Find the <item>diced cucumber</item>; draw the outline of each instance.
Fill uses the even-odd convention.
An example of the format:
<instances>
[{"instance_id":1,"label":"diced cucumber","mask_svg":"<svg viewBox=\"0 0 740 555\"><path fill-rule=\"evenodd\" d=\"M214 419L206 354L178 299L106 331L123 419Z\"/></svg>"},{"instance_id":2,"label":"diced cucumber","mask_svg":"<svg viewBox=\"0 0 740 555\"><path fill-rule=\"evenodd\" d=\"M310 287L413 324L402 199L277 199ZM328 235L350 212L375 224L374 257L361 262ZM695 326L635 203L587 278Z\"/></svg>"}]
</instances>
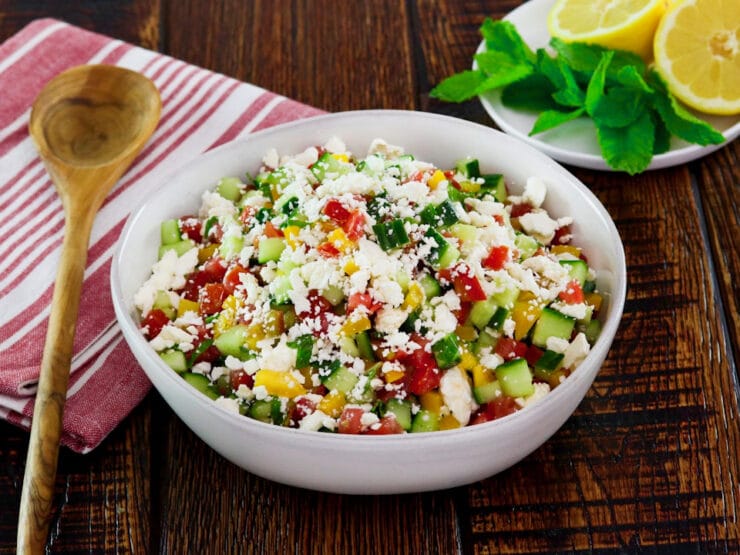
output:
<instances>
[{"instance_id":1,"label":"diced cucumber","mask_svg":"<svg viewBox=\"0 0 740 555\"><path fill-rule=\"evenodd\" d=\"M272 237L268 238L262 238L259 243L258 254L258 263L263 264L270 261L277 261L285 248L286 244L282 238L278 237Z\"/></svg>"},{"instance_id":2,"label":"diced cucumber","mask_svg":"<svg viewBox=\"0 0 740 555\"><path fill-rule=\"evenodd\" d=\"M487 174L482 176L484 182L479 193L479 196L483 196L490 193L498 202L504 203L507 198L507 193L504 178L502 174Z\"/></svg>"},{"instance_id":3,"label":"diced cucumber","mask_svg":"<svg viewBox=\"0 0 740 555\"><path fill-rule=\"evenodd\" d=\"M458 248L454 245L450 243L444 251L440 255L436 266L440 269L448 268L450 266L460 257L460 252Z\"/></svg>"},{"instance_id":4,"label":"diced cucumber","mask_svg":"<svg viewBox=\"0 0 740 555\"><path fill-rule=\"evenodd\" d=\"M215 400L220 396L219 394L204 375L190 372L183 372L182 376L185 381L199 391L211 399Z\"/></svg>"},{"instance_id":5,"label":"diced cucumber","mask_svg":"<svg viewBox=\"0 0 740 555\"><path fill-rule=\"evenodd\" d=\"M277 275L269 285L269 289L272 297L273 302L277 305L281 305L290 301L289 292L293 289L288 275Z\"/></svg>"},{"instance_id":6,"label":"diced cucumber","mask_svg":"<svg viewBox=\"0 0 740 555\"><path fill-rule=\"evenodd\" d=\"M280 212L288 217L292 217L297 211L299 207L300 203L298 197L291 195L285 194L278 199L274 205L274 210Z\"/></svg>"},{"instance_id":7,"label":"diced cucumber","mask_svg":"<svg viewBox=\"0 0 740 555\"><path fill-rule=\"evenodd\" d=\"M393 414L400 425L404 430L409 431L412 425L412 417L411 404L409 401L392 398L386 402L386 411Z\"/></svg>"},{"instance_id":8,"label":"diced cucumber","mask_svg":"<svg viewBox=\"0 0 740 555\"><path fill-rule=\"evenodd\" d=\"M582 287L585 283L588 276L588 266L586 262L580 259L565 259L558 262L567 269L571 278L577 280Z\"/></svg>"},{"instance_id":9,"label":"diced cucumber","mask_svg":"<svg viewBox=\"0 0 740 555\"><path fill-rule=\"evenodd\" d=\"M294 341L289 342L287 345L297 350L295 367L298 369L302 369L309 366L313 353L314 339L312 335L308 334L297 337Z\"/></svg>"},{"instance_id":10,"label":"diced cucumber","mask_svg":"<svg viewBox=\"0 0 740 555\"><path fill-rule=\"evenodd\" d=\"M272 421L273 404L272 400L255 400L249 409L248 413L251 418L262 421L262 422L271 423Z\"/></svg>"},{"instance_id":11,"label":"diced cucumber","mask_svg":"<svg viewBox=\"0 0 740 555\"><path fill-rule=\"evenodd\" d=\"M452 333L435 342L432 346L432 351L438 366L442 369L447 369L460 362L462 354L461 352L456 334Z\"/></svg>"},{"instance_id":12,"label":"diced cucumber","mask_svg":"<svg viewBox=\"0 0 740 555\"><path fill-rule=\"evenodd\" d=\"M162 222L160 226L160 233L161 245L171 245L180 242L182 238L179 227L179 223L177 219L169 219Z\"/></svg>"},{"instance_id":13,"label":"diced cucumber","mask_svg":"<svg viewBox=\"0 0 740 555\"><path fill-rule=\"evenodd\" d=\"M345 297L343 289L341 287L334 285L330 285L321 291L321 295L333 306L337 306L343 301Z\"/></svg>"},{"instance_id":14,"label":"diced cucumber","mask_svg":"<svg viewBox=\"0 0 740 555\"><path fill-rule=\"evenodd\" d=\"M458 222L458 216L452 201L446 200L435 207L435 212L434 225L437 227L445 227L450 226Z\"/></svg>"},{"instance_id":15,"label":"diced cucumber","mask_svg":"<svg viewBox=\"0 0 740 555\"><path fill-rule=\"evenodd\" d=\"M511 310L499 306L493 316L489 322L488 326L496 330L501 330L506 320L509 316Z\"/></svg>"},{"instance_id":16,"label":"diced cucumber","mask_svg":"<svg viewBox=\"0 0 740 555\"><path fill-rule=\"evenodd\" d=\"M591 280L586 280L582 286L582 289L584 293L591 293L595 291L596 291L596 285L595 281Z\"/></svg>"},{"instance_id":17,"label":"diced cucumber","mask_svg":"<svg viewBox=\"0 0 740 555\"><path fill-rule=\"evenodd\" d=\"M366 331L362 331L357 334L354 338L359 352L359 356L365 360L370 361L375 361L376 359L369 335Z\"/></svg>"},{"instance_id":18,"label":"diced cucumber","mask_svg":"<svg viewBox=\"0 0 740 555\"><path fill-rule=\"evenodd\" d=\"M487 332L483 331L479 335L473 346L473 350L474 354L478 354L483 348L490 348L496 345L499 338Z\"/></svg>"},{"instance_id":19,"label":"diced cucumber","mask_svg":"<svg viewBox=\"0 0 740 555\"><path fill-rule=\"evenodd\" d=\"M155 298L151 308L162 310L171 320L174 320L177 314L177 310L173 305L170 295L164 290L158 290L155 295Z\"/></svg>"},{"instance_id":20,"label":"diced cucumber","mask_svg":"<svg viewBox=\"0 0 740 555\"><path fill-rule=\"evenodd\" d=\"M518 358L502 364L495 368L496 377L501 387L503 393L511 397L526 397L530 395L534 392L534 387L532 379L532 374L525 358Z\"/></svg>"},{"instance_id":21,"label":"diced cucumber","mask_svg":"<svg viewBox=\"0 0 740 555\"><path fill-rule=\"evenodd\" d=\"M242 194L243 185L238 177L223 177L218 182L216 189L217 193L224 198L233 202L235 202L239 200Z\"/></svg>"},{"instance_id":22,"label":"diced cucumber","mask_svg":"<svg viewBox=\"0 0 740 555\"><path fill-rule=\"evenodd\" d=\"M510 309L512 308L520 293L520 291L515 282L509 279L495 278L494 283L497 291L490 297L498 306Z\"/></svg>"},{"instance_id":23,"label":"diced cucumber","mask_svg":"<svg viewBox=\"0 0 740 555\"><path fill-rule=\"evenodd\" d=\"M350 337L345 336L341 336L338 343L341 351L346 354L353 357L359 357L360 353L356 343L354 339Z\"/></svg>"},{"instance_id":24,"label":"diced cucumber","mask_svg":"<svg viewBox=\"0 0 740 555\"><path fill-rule=\"evenodd\" d=\"M468 224L456 223L449 227L449 230L451 234L459 239L462 243L470 245L474 244L478 239L478 229L474 226Z\"/></svg>"},{"instance_id":25,"label":"diced cucumber","mask_svg":"<svg viewBox=\"0 0 740 555\"><path fill-rule=\"evenodd\" d=\"M471 322L477 329L482 330L487 327L499 307L490 299L477 301L472 304L472 306L469 317Z\"/></svg>"},{"instance_id":26,"label":"diced cucumber","mask_svg":"<svg viewBox=\"0 0 740 555\"><path fill-rule=\"evenodd\" d=\"M396 283L399 285L404 293L408 292L408 288L411 279L408 273L403 269L399 269L395 276Z\"/></svg>"},{"instance_id":27,"label":"diced cucumber","mask_svg":"<svg viewBox=\"0 0 740 555\"><path fill-rule=\"evenodd\" d=\"M592 345L594 344L600 335L602 326L600 321L596 319L592 319L586 326L585 331L585 335L588 342Z\"/></svg>"},{"instance_id":28,"label":"diced cucumber","mask_svg":"<svg viewBox=\"0 0 740 555\"><path fill-rule=\"evenodd\" d=\"M419 278L419 282L424 292L425 298L429 299L441 295L441 287L438 281L434 277L429 274L425 274Z\"/></svg>"},{"instance_id":29,"label":"diced cucumber","mask_svg":"<svg viewBox=\"0 0 740 555\"><path fill-rule=\"evenodd\" d=\"M158 255L160 260L168 250L173 250L177 255L179 257L191 250L193 248L195 248L195 244L191 239L187 239L166 245L160 245Z\"/></svg>"},{"instance_id":30,"label":"diced cucumber","mask_svg":"<svg viewBox=\"0 0 740 555\"><path fill-rule=\"evenodd\" d=\"M326 376L322 376L321 379L322 383L330 390L336 390L345 394L349 394L355 386L359 380L358 376L353 373L343 365L339 365Z\"/></svg>"},{"instance_id":31,"label":"diced cucumber","mask_svg":"<svg viewBox=\"0 0 740 555\"><path fill-rule=\"evenodd\" d=\"M414 433L439 431L439 418L437 414L429 410L421 409L414 417L411 425L410 432Z\"/></svg>"},{"instance_id":32,"label":"diced cucumber","mask_svg":"<svg viewBox=\"0 0 740 555\"><path fill-rule=\"evenodd\" d=\"M219 247L219 253L224 260L228 260L239 255L243 247L244 243L243 237L239 235L225 235Z\"/></svg>"},{"instance_id":33,"label":"diced cucumber","mask_svg":"<svg viewBox=\"0 0 740 555\"><path fill-rule=\"evenodd\" d=\"M322 181L327 177L331 178L350 172L351 166L342 162L336 158L329 152L325 152L311 167L311 171L318 181Z\"/></svg>"},{"instance_id":34,"label":"diced cucumber","mask_svg":"<svg viewBox=\"0 0 740 555\"><path fill-rule=\"evenodd\" d=\"M186 357L182 351L172 349L159 353L160 358L173 370L178 373L183 373L188 369Z\"/></svg>"},{"instance_id":35,"label":"diced cucumber","mask_svg":"<svg viewBox=\"0 0 740 555\"><path fill-rule=\"evenodd\" d=\"M490 382L473 388L473 394L477 403L482 404L487 403L501 396L503 393L501 384L496 380Z\"/></svg>"},{"instance_id":36,"label":"diced cucumber","mask_svg":"<svg viewBox=\"0 0 740 555\"><path fill-rule=\"evenodd\" d=\"M244 347L248 334L248 326L239 324L227 329L214 339L214 344L222 355L226 356L230 355L239 358L245 357Z\"/></svg>"},{"instance_id":37,"label":"diced cucumber","mask_svg":"<svg viewBox=\"0 0 740 555\"><path fill-rule=\"evenodd\" d=\"M456 163L456 167L457 171L466 177L471 178L475 178L480 177L480 173L479 162L476 158L469 157L464 159L460 160Z\"/></svg>"},{"instance_id":38,"label":"diced cucumber","mask_svg":"<svg viewBox=\"0 0 740 555\"><path fill-rule=\"evenodd\" d=\"M516 232L515 237L515 244L520 253L520 259L523 260L532 256L541 245L535 238L520 232Z\"/></svg>"},{"instance_id":39,"label":"diced cucumber","mask_svg":"<svg viewBox=\"0 0 740 555\"><path fill-rule=\"evenodd\" d=\"M564 353L560 353L550 350L545 350L541 357L537 361L535 364L535 372L539 369L550 371L556 370L558 368L564 357Z\"/></svg>"},{"instance_id":40,"label":"diced cucumber","mask_svg":"<svg viewBox=\"0 0 740 555\"><path fill-rule=\"evenodd\" d=\"M546 348L547 338L554 337L569 340L571 336L576 322L575 318L563 314L549 307L545 307L535 325L532 334L532 343L537 346L542 348Z\"/></svg>"}]
</instances>

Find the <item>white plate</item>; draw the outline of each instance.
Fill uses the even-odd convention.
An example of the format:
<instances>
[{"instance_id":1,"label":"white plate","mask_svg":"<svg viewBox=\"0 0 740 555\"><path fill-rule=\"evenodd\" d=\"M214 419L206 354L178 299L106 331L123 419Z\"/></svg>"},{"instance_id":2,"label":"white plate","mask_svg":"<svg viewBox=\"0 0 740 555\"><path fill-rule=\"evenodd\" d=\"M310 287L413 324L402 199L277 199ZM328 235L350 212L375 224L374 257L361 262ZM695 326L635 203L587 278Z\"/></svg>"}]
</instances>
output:
<instances>
[{"instance_id":1,"label":"white plate","mask_svg":"<svg viewBox=\"0 0 740 555\"><path fill-rule=\"evenodd\" d=\"M532 137L528 135L536 119L536 115L507 108L500 101L500 91L494 91L480 96L484 109L502 130L530 144L558 161L580 167L599 170L616 171L607 165L600 153L594 125L590 119L580 118ZM550 38L547 28L547 15L555 0L530 0L508 14L504 19L513 23L526 43L533 49L547 46ZM678 165L704 156L720 148L725 144L702 146L688 143L674 137L668 152L654 156L648 169L657 169ZM711 116L702 114L697 116L709 123L722 133L729 143L740 134L740 116ZM484 49L483 41L477 51Z\"/></svg>"}]
</instances>

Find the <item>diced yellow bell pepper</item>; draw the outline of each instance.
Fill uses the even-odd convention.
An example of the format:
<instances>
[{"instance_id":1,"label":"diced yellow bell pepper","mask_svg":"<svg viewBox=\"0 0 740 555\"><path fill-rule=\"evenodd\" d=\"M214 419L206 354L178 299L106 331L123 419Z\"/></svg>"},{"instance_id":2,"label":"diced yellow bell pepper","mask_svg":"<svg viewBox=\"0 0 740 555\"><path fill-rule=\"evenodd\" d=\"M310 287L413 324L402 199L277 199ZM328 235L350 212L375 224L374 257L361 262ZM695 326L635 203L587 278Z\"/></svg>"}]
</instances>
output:
<instances>
[{"instance_id":1,"label":"diced yellow bell pepper","mask_svg":"<svg viewBox=\"0 0 740 555\"><path fill-rule=\"evenodd\" d=\"M229 295L222 304L222 309L214 323L213 329L214 337L218 337L227 329L233 326L236 321L236 312L241 303L234 295Z\"/></svg>"},{"instance_id":2,"label":"diced yellow bell pepper","mask_svg":"<svg viewBox=\"0 0 740 555\"><path fill-rule=\"evenodd\" d=\"M461 355L461 359L457 366L462 370L470 370L478 365L478 360L476 356L468 351L464 350Z\"/></svg>"},{"instance_id":3,"label":"diced yellow bell pepper","mask_svg":"<svg viewBox=\"0 0 740 555\"><path fill-rule=\"evenodd\" d=\"M212 257L218 248L218 244L213 243L199 249L198 252L198 262L201 264Z\"/></svg>"},{"instance_id":4,"label":"diced yellow bell pepper","mask_svg":"<svg viewBox=\"0 0 740 555\"><path fill-rule=\"evenodd\" d=\"M417 281L411 281L408 286L408 290L401 308L407 310L414 310L420 306L423 302L425 297L423 288L421 286Z\"/></svg>"},{"instance_id":5,"label":"diced yellow bell pepper","mask_svg":"<svg viewBox=\"0 0 740 555\"><path fill-rule=\"evenodd\" d=\"M405 376L405 372L400 370L391 370L383 374L387 383L394 383L400 380Z\"/></svg>"},{"instance_id":6,"label":"diced yellow bell pepper","mask_svg":"<svg viewBox=\"0 0 740 555\"><path fill-rule=\"evenodd\" d=\"M246 339L246 345L252 350L257 350L257 343L262 340L266 338L265 330L261 324L253 324L249 326Z\"/></svg>"},{"instance_id":7,"label":"diced yellow bell pepper","mask_svg":"<svg viewBox=\"0 0 740 555\"><path fill-rule=\"evenodd\" d=\"M448 430L455 429L461 427L461 423L451 414L447 414L440 419L439 426L439 430Z\"/></svg>"},{"instance_id":8,"label":"diced yellow bell pepper","mask_svg":"<svg viewBox=\"0 0 740 555\"><path fill-rule=\"evenodd\" d=\"M541 304L537 302L535 297L531 292L523 291L513 306L511 317L515 323L514 339L519 340L524 338L540 316L543 308Z\"/></svg>"},{"instance_id":9,"label":"diced yellow bell pepper","mask_svg":"<svg viewBox=\"0 0 740 555\"><path fill-rule=\"evenodd\" d=\"M442 394L437 391L431 391L421 395L419 398L420 403L423 409L431 411L439 415L444 404L444 400Z\"/></svg>"},{"instance_id":10,"label":"diced yellow bell pepper","mask_svg":"<svg viewBox=\"0 0 740 555\"><path fill-rule=\"evenodd\" d=\"M600 310L603 300L603 297L599 293L592 292L584 294L584 299L587 304L592 306L596 312L597 311Z\"/></svg>"},{"instance_id":11,"label":"diced yellow bell pepper","mask_svg":"<svg viewBox=\"0 0 740 555\"><path fill-rule=\"evenodd\" d=\"M473 326L469 325L459 325L456 329L456 333L460 339L470 342L474 341L477 337L477 331Z\"/></svg>"},{"instance_id":12,"label":"diced yellow bell pepper","mask_svg":"<svg viewBox=\"0 0 740 555\"><path fill-rule=\"evenodd\" d=\"M353 337L359 333L363 331L367 330L371 328L371 323L369 319L366 315L363 315L358 318L349 320L343 325L341 329L341 333L345 336L349 337Z\"/></svg>"},{"instance_id":13,"label":"diced yellow bell pepper","mask_svg":"<svg viewBox=\"0 0 740 555\"><path fill-rule=\"evenodd\" d=\"M478 182L467 181L462 181L459 183L461 191L468 193L479 193L481 186Z\"/></svg>"},{"instance_id":14,"label":"diced yellow bell pepper","mask_svg":"<svg viewBox=\"0 0 740 555\"><path fill-rule=\"evenodd\" d=\"M181 298L178 304L177 311L177 318L181 317L187 312L192 312L199 313L199 303L185 298Z\"/></svg>"},{"instance_id":15,"label":"diced yellow bell pepper","mask_svg":"<svg viewBox=\"0 0 740 555\"><path fill-rule=\"evenodd\" d=\"M352 249L355 245L346 235L343 229L337 228L328 233L327 237L327 241L331 243L334 247L340 251L340 252L345 253Z\"/></svg>"},{"instance_id":16,"label":"diced yellow bell pepper","mask_svg":"<svg viewBox=\"0 0 740 555\"><path fill-rule=\"evenodd\" d=\"M579 258L581 254L581 249L577 247L570 245L553 245L550 249L552 253L556 255L561 254L569 254L577 258Z\"/></svg>"},{"instance_id":17,"label":"diced yellow bell pepper","mask_svg":"<svg viewBox=\"0 0 740 555\"><path fill-rule=\"evenodd\" d=\"M354 260L350 260L345 263L343 270L347 275L351 275L358 271L359 271L360 267L358 266Z\"/></svg>"},{"instance_id":18,"label":"diced yellow bell pepper","mask_svg":"<svg viewBox=\"0 0 740 555\"><path fill-rule=\"evenodd\" d=\"M263 386L269 395L281 397L293 398L306 393L306 389L302 385L291 372L262 369L255 374L254 383L255 387Z\"/></svg>"},{"instance_id":19,"label":"diced yellow bell pepper","mask_svg":"<svg viewBox=\"0 0 740 555\"><path fill-rule=\"evenodd\" d=\"M332 390L317 404L317 409L334 418L340 417L342 410L346 403L346 399L344 394L336 390Z\"/></svg>"},{"instance_id":20,"label":"diced yellow bell pepper","mask_svg":"<svg viewBox=\"0 0 740 555\"><path fill-rule=\"evenodd\" d=\"M294 249L299 245L300 241L298 240L298 236L300 232L300 227L293 225L289 225L291 226L286 226L283 230L284 235L287 245Z\"/></svg>"},{"instance_id":21,"label":"diced yellow bell pepper","mask_svg":"<svg viewBox=\"0 0 740 555\"><path fill-rule=\"evenodd\" d=\"M445 175L441 170L437 169L431 176L427 182L428 187L432 190L435 190L440 183L446 179Z\"/></svg>"},{"instance_id":22,"label":"diced yellow bell pepper","mask_svg":"<svg viewBox=\"0 0 740 555\"><path fill-rule=\"evenodd\" d=\"M478 364L472 368L473 386L478 387L489 383L495 380L495 373L491 370L487 368L480 364Z\"/></svg>"},{"instance_id":23,"label":"diced yellow bell pepper","mask_svg":"<svg viewBox=\"0 0 740 555\"><path fill-rule=\"evenodd\" d=\"M349 158L347 154L343 153L332 153L331 156L337 160L347 163L349 162Z\"/></svg>"}]
</instances>

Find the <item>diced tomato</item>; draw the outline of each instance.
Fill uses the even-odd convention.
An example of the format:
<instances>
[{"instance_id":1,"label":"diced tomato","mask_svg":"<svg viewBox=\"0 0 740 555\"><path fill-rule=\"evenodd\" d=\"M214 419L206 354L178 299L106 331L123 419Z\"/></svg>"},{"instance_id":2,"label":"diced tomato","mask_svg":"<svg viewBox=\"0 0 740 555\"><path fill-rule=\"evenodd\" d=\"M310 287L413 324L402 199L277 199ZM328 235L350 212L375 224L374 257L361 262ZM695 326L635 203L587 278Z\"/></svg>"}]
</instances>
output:
<instances>
[{"instance_id":1,"label":"diced tomato","mask_svg":"<svg viewBox=\"0 0 740 555\"><path fill-rule=\"evenodd\" d=\"M370 315L375 313L382 307L382 303L376 301L368 291L361 293L354 293L349 296L347 300L346 311L348 315L361 306L365 308Z\"/></svg>"},{"instance_id":2,"label":"diced tomato","mask_svg":"<svg viewBox=\"0 0 740 555\"><path fill-rule=\"evenodd\" d=\"M481 261L482 266L494 270L499 270L503 269L505 264L509 258L509 248L503 244L499 246L493 246L490 251L487 257Z\"/></svg>"},{"instance_id":3,"label":"diced tomato","mask_svg":"<svg viewBox=\"0 0 740 555\"><path fill-rule=\"evenodd\" d=\"M216 222L211 225L208 231L208 235L204 238L214 243L220 243L223 237L223 228L220 223Z\"/></svg>"},{"instance_id":4,"label":"diced tomato","mask_svg":"<svg viewBox=\"0 0 740 555\"><path fill-rule=\"evenodd\" d=\"M326 258L336 258L340 255L340 251L330 242L326 241L318 245L317 250L320 254Z\"/></svg>"},{"instance_id":5,"label":"diced tomato","mask_svg":"<svg viewBox=\"0 0 740 555\"><path fill-rule=\"evenodd\" d=\"M323 213L336 223L342 225L349 220L351 213L338 199L331 198L326 203L323 209Z\"/></svg>"},{"instance_id":6,"label":"diced tomato","mask_svg":"<svg viewBox=\"0 0 740 555\"><path fill-rule=\"evenodd\" d=\"M183 235L197 243L201 243L202 239L201 224L200 220L194 216L187 216L189 217L180 218L179 223L180 230Z\"/></svg>"},{"instance_id":7,"label":"diced tomato","mask_svg":"<svg viewBox=\"0 0 740 555\"><path fill-rule=\"evenodd\" d=\"M236 264L231 265L225 273L222 282L228 294L232 294L237 286L241 284L241 275L248 272L247 268L237 262Z\"/></svg>"},{"instance_id":8,"label":"diced tomato","mask_svg":"<svg viewBox=\"0 0 740 555\"><path fill-rule=\"evenodd\" d=\"M266 237L271 238L280 238L284 237L283 231L273 225L271 221L268 220L265 224L263 232Z\"/></svg>"},{"instance_id":9,"label":"diced tomato","mask_svg":"<svg viewBox=\"0 0 740 555\"><path fill-rule=\"evenodd\" d=\"M572 280L567 285L565 289L559 293L558 297L564 302L568 304L576 304L583 303L585 299L584 293L579 282L576 280Z\"/></svg>"},{"instance_id":10,"label":"diced tomato","mask_svg":"<svg viewBox=\"0 0 740 555\"><path fill-rule=\"evenodd\" d=\"M505 221L503 216L500 214L495 214L494 216L493 214L493 219L500 225L505 225Z\"/></svg>"},{"instance_id":11,"label":"diced tomato","mask_svg":"<svg viewBox=\"0 0 740 555\"><path fill-rule=\"evenodd\" d=\"M208 282L219 282L223 280L227 270L227 264L218 256L214 256L204 263L202 271L206 274Z\"/></svg>"},{"instance_id":12,"label":"diced tomato","mask_svg":"<svg viewBox=\"0 0 740 555\"><path fill-rule=\"evenodd\" d=\"M314 330L314 335L319 335L327 331L329 324L329 319L328 315L332 312L332 306L327 299L320 294L317 290L310 290L307 297L309 305L309 310L298 312L297 316L300 321L315 320L318 324L312 327Z\"/></svg>"},{"instance_id":13,"label":"diced tomato","mask_svg":"<svg viewBox=\"0 0 740 555\"><path fill-rule=\"evenodd\" d=\"M571 230L569 225L564 225L557 229L551 242L554 245L566 244L570 243L571 237Z\"/></svg>"},{"instance_id":14,"label":"diced tomato","mask_svg":"<svg viewBox=\"0 0 740 555\"><path fill-rule=\"evenodd\" d=\"M314 412L316 408L316 402L307 397L299 397L292 406L289 413L289 418L295 426L304 418Z\"/></svg>"},{"instance_id":15,"label":"diced tomato","mask_svg":"<svg viewBox=\"0 0 740 555\"><path fill-rule=\"evenodd\" d=\"M405 179L404 179L403 183L406 183L414 181L425 183L426 182L425 177L426 171L421 170L415 172L410 175Z\"/></svg>"},{"instance_id":16,"label":"diced tomato","mask_svg":"<svg viewBox=\"0 0 740 555\"><path fill-rule=\"evenodd\" d=\"M221 353L215 345L211 344L195 359L195 363L203 362L207 362L211 363L220 357ZM194 345L195 350L199 349L201 344L205 341L212 341L211 332L204 326L198 326L197 332L198 338Z\"/></svg>"},{"instance_id":17,"label":"diced tomato","mask_svg":"<svg viewBox=\"0 0 740 555\"><path fill-rule=\"evenodd\" d=\"M499 339L496 345L495 352L505 360L511 360L515 358L519 358L524 357L527 351L527 344L505 336Z\"/></svg>"},{"instance_id":18,"label":"diced tomato","mask_svg":"<svg viewBox=\"0 0 740 555\"><path fill-rule=\"evenodd\" d=\"M202 271L196 271L186 276L186 282L181 292L182 296L187 299L193 301L198 301L200 289L209 281L208 275Z\"/></svg>"},{"instance_id":19,"label":"diced tomato","mask_svg":"<svg viewBox=\"0 0 740 555\"><path fill-rule=\"evenodd\" d=\"M469 301L461 301L460 305L460 309L453 311L456 317L459 325L464 325L469 317L472 307L472 303Z\"/></svg>"},{"instance_id":20,"label":"diced tomato","mask_svg":"<svg viewBox=\"0 0 740 555\"><path fill-rule=\"evenodd\" d=\"M338 432L345 434L359 434L362 429L361 419L364 412L363 408L349 407L345 407L343 410L338 422Z\"/></svg>"},{"instance_id":21,"label":"diced tomato","mask_svg":"<svg viewBox=\"0 0 740 555\"><path fill-rule=\"evenodd\" d=\"M464 262L453 267L440 270L438 274L442 280L452 283L455 291L463 302L473 302L488 299L478 279L473 273L471 269Z\"/></svg>"},{"instance_id":22,"label":"diced tomato","mask_svg":"<svg viewBox=\"0 0 740 555\"><path fill-rule=\"evenodd\" d=\"M238 390L240 385L244 385L249 388L252 388L254 384L254 377L242 369L231 371L230 376L230 380L231 386L234 391Z\"/></svg>"},{"instance_id":23,"label":"diced tomato","mask_svg":"<svg viewBox=\"0 0 740 555\"><path fill-rule=\"evenodd\" d=\"M510 215L512 218L519 217L532 211L533 206L527 203L512 204Z\"/></svg>"},{"instance_id":24,"label":"diced tomato","mask_svg":"<svg viewBox=\"0 0 740 555\"><path fill-rule=\"evenodd\" d=\"M251 226L254 222L254 217L257 212L257 208L253 206L245 206L242 210L240 214L239 218L242 224L246 226Z\"/></svg>"},{"instance_id":25,"label":"diced tomato","mask_svg":"<svg viewBox=\"0 0 740 555\"><path fill-rule=\"evenodd\" d=\"M220 311L224 300L228 296L225 287L222 283L206 283L200 291L198 301L201 314L213 314Z\"/></svg>"},{"instance_id":26,"label":"diced tomato","mask_svg":"<svg viewBox=\"0 0 740 555\"><path fill-rule=\"evenodd\" d=\"M444 172L445 177L447 180L449 185L450 185L456 189L460 190L460 185L454 178L454 174L455 176L456 172L452 170L449 170Z\"/></svg>"},{"instance_id":27,"label":"diced tomato","mask_svg":"<svg viewBox=\"0 0 740 555\"><path fill-rule=\"evenodd\" d=\"M147 313L142 322L142 327L146 330L145 334L149 340L157 336L165 325L171 321L166 314L160 309L152 309Z\"/></svg>"},{"instance_id":28,"label":"diced tomato","mask_svg":"<svg viewBox=\"0 0 740 555\"><path fill-rule=\"evenodd\" d=\"M507 396L503 396L481 406L479 410L475 413L471 419L470 424L473 425L495 420L516 412L519 408L513 398Z\"/></svg>"},{"instance_id":29,"label":"diced tomato","mask_svg":"<svg viewBox=\"0 0 740 555\"><path fill-rule=\"evenodd\" d=\"M399 381L392 384L394 387L386 389L386 387L382 387L376 391L376 395L377 399L383 402L386 402L392 398L405 399L407 395L406 385L403 381Z\"/></svg>"},{"instance_id":30,"label":"diced tomato","mask_svg":"<svg viewBox=\"0 0 740 555\"><path fill-rule=\"evenodd\" d=\"M407 369L405 378L407 391L416 395L421 395L439 387L441 376L441 372L432 353L428 351L424 348L424 344L420 343L421 347L414 350L408 355L404 357L403 362Z\"/></svg>"},{"instance_id":31,"label":"diced tomato","mask_svg":"<svg viewBox=\"0 0 740 555\"><path fill-rule=\"evenodd\" d=\"M356 210L351 213L349 217L342 226L348 239L352 241L356 241L364 235L365 231L364 227L366 219L363 213L358 210Z\"/></svg>"},{"instance_id":32,"label":"diced tomato","mask_svg":"<svg viewBox=\"0 0 740 555\"><path fill-rule=\"evenodd\" d=\"M540 348L534 345L529 345L524 355L524 357L529 365L533 367L541 357L543 355L544 351Z\"/></svg>"},{"instance_id":33,"label":"diced tomato","mask_svg":"<svg viewBox=\"0 0 740 555\"><path fill-rule=\"evenodd\" d=\"M378 423L370 426L366 432L369 435L378 435L399 434L404 432L403 428L394 416L390 415L383 416Z\"/></svg>"}]
</instances>

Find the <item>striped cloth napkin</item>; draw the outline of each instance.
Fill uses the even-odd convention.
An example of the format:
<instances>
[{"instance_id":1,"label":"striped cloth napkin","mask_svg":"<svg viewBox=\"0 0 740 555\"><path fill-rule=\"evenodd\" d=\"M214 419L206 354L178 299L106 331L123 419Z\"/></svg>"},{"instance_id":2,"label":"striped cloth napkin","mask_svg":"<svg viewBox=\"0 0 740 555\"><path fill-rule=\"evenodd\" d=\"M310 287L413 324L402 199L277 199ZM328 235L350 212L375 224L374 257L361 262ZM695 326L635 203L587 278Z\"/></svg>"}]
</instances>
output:
<instances>
[{"instance_id":1,"label":"striped cloth napkin","mask_svg":"<svg viewBox=\"0 0 740 555\"><path fill-rule=\"evenodd\" d=\"M109 196L98 215L92 231L77 328L61 443L82 454L95 448L143 398L151 385L126 345L116 323L110 295L109 278L111 259L119 234L132 207L167 174L204 151L250 133L283 122L318 115L320 111L268 91L186 63L52 19L35 20L0 46L0 90L4 91L0 109L0 319L0 417L27 430L30 426L35 392L63 232L63 209L27 131L31 104L45 83L67 68L83 64L112 64L138 71L152 79L161 93L163 109L156 133Z\"/></svg>"}]
</instances>

